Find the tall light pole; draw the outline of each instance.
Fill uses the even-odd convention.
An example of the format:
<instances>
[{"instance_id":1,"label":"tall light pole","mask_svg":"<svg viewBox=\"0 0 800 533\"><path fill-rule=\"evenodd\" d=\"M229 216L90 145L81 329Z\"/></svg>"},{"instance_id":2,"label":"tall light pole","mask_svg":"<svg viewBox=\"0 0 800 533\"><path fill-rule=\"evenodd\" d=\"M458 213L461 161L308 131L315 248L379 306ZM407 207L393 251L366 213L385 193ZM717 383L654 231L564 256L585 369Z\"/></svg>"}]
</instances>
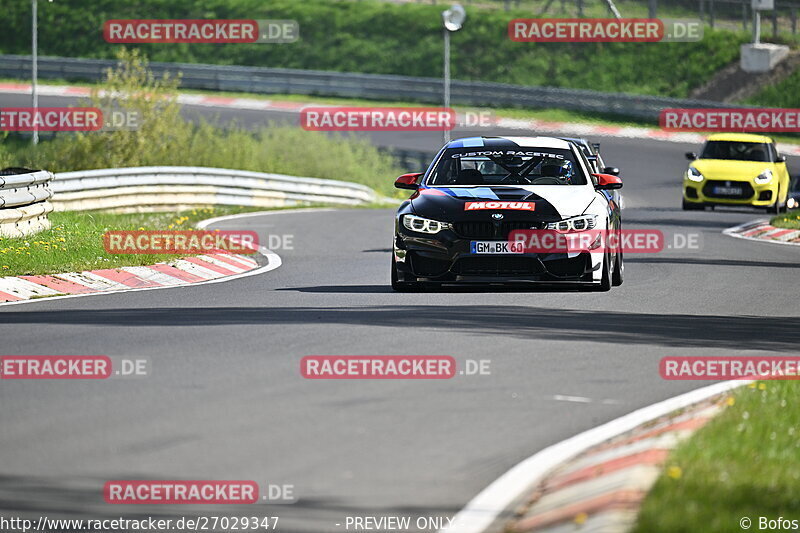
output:
<instances>
[{"instance_id":1,"label":"tall light pole","mask_svg":"<svg viewBox=\"0 0 800 533\"><path fill-rule=\"evenodd\" d=\"M36 121L38 106L37 79L38 79L38 4L37 0L31 0L32 8L32 109L34 117L32 141L34 145L38 144L39 139L38 128ZM48 0L50 3L54 0Z\"/></svg>"},{"instance_id":2,"label":"tall light pole","mask_svg":"<svg viewBox=\"0 0 800 533\"><path fill-rule=\"evenodd\" d=\"M442 12L444 31L444 100L443 104L446 109L450 107L450 33L457 31L461 28L466 18L466 13L463 7L458 4L454 4L451 8ZM450 140L450 130L444 129L444 141L446 145Z\"/></svg>"},{"instance_id":3,"label":"tall light pole","mask_svg":"<svg viewBox=\"0 0 800 533\"><path fill-rule=\"evenodd\" d=\"M754 19L753 30L753 43L757 45L760 44L761 24L761 11L773 10L775 6L774 0L752 0L751 5Z\"/></svg>"},{"instance_id":4,"label":"tall light pole","mask_svg":"<svg viewBox=\"0 0 800 533\"><path fill-rule=\"evenodd\" d=\"M37 0L32 0L32 108L34 119L32 141L34 145L38 144L39 139L36 118L38 110L37 78L38 76L38 25Z\"/></svg>"}]
</instances>

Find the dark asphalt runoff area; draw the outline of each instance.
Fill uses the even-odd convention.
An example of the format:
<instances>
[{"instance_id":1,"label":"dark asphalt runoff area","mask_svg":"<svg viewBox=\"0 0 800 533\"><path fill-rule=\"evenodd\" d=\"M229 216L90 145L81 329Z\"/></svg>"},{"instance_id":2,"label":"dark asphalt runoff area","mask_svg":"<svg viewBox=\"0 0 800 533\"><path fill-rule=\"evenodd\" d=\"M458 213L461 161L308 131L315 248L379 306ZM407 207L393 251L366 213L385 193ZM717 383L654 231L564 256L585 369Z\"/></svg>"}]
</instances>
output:
<instances>
[{"instance_id":1,"label":"dark asphalt runoff area","mask_svg":"<svg viewBox=\"0 0 800 533\"><path fill-rule=\"evenodd\" d=\"M464 290L398 294L388 288L393 211L360 209L281 213L223 222L214 227L257 231L264 243L270 235L292 235L293 249L275 249L284 262L277 270L224 283L0 307L0 355L104 355L151 358L153 372L147 377L90 381L3 381L0 386L0 515L101 518L132 515L235 514L280 516L280 531L311 533L345 531L346 516L452 516L480 491L515 464L547 446L642 407L707 384L703 382L664 381L657 366L664 356L797 355L800 309L797 302L798 248L732 239L721 230L766 215L752 210L680 211L681 177L687 164L682 154L697 146L647 140L599 138L606 162L622 169L625 228L661 229L670 245L697 234L699 249L670 248L661 253L626 256L626 282L608 293L509 289ZM288 505L229 507L114 506L103 503L102 484L115 479L222 479L293 485L298 502ZM490 360L490 375L457 375L451 380L325 381L301 378L300 359L309 355L451 355L463 370L466 360ZM442 139L436 133L373 134L380 145L436 151ZM244 121L269 120L266 112L204 110L232 114ZM2 105L19 104L15 95L2 95ZM42 97L41 105L59 105L62 99ZM534 132L498 131L494 134L525 135Z\"/></svg>"}]
</instances>

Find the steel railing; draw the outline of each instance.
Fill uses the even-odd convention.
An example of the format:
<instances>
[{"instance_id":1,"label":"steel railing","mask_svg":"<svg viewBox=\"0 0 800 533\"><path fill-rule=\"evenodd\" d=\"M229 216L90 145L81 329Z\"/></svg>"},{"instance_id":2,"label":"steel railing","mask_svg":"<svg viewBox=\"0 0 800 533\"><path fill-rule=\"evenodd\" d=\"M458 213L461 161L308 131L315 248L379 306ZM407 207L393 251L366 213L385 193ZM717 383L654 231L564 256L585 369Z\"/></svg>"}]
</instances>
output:
<instances>
[{"instance_id":1,"label":"steel railing","mask_svg":"<svg viewBox=\"0 0 800 533\"><path fill-rule=\"evenodd\" d=\"M133 167L131 168L91 170L53 174L46 171L33 171L25 169L9 169L0 172L0 236L15 237L29 235L50 227L47 214L54 210L110 210L120 212L129 212L155 210L172 210L219 205L233 205L271 208L317 204L356 206L385 200L369 187L350 182L247 171L198 167Z\"/></svg>"},{"instance_id":2,"label":"steel railing","mask_svg":"<svg viewBox=\"0 0 800 533\"><path fill-rule=\"evenodd\" d=\"M441 103L442 83L439 78L430 78L258 67L152 62L149 67L157 76L163 73L182 74L181 84L183 88L274 94L298 94L431 103ZM620 93L609 93L590 90L527 86L498 83L454 80L451 86L451 103L458 105L542 108L554 108L611 114L655 120L662 108L727 107L724 103ZM39 57L38 74L40 78L93 81L101 80L106 70L117 65L115 60L51 57ZM0 77L27 78L31 72L30 56L0 55Z\"/></svg>"},{"instance_id":3,"label":"steel railing","mask_svg":"<svg viewBox=\"0 0 800 533\"><path fill-rule=\"evenodd\" d=\"M278 207L313 204L360 205L381 200L370 187L350 182L247 171L197 167L133 167L129 168L90 170L57 174L51 185L55 194L54 203L57 210L90 210L94 209L139 210L147 208L213 205L230 205L268 207Z\"/></svg>"}]
</instances>

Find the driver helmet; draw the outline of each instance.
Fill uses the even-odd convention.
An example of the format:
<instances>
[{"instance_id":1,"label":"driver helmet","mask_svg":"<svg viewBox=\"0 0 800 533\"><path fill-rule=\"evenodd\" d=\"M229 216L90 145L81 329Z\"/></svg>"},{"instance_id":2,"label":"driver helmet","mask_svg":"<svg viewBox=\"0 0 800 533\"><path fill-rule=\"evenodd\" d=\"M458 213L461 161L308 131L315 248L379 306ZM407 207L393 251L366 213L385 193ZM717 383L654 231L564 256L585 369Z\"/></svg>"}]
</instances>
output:
<instances>
[{"instance_id":1,"label":"driver helmet","mask_svg":"<svg viewBox=\"0 0 800 533\"><path fill-rule=\"evenodd\" d=\"M543 176L556 178L566 184L570 183L573 176L573 164L571 161L562 159L547 159L542 162L540 169L541 175Z\"/></svg>"}]
</instances>

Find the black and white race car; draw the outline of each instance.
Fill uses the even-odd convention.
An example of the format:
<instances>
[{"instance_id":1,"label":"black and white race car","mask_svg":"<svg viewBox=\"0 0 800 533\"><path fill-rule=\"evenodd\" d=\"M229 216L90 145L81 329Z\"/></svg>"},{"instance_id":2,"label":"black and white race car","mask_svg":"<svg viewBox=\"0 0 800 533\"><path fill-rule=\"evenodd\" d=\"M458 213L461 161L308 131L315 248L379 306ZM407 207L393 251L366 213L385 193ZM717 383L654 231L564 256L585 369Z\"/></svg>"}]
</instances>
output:
<instances>
[{"instance_id":1,"label":"black and white race car","mask_svg":"<svg viewBox=\"0 0 800 533\"><path fill-rule=\"evenodd\" d=\"M572 142L551 137L476 137L454 140L441 149L425 173L404 174L397 179L395 187L416 191L400 207L396 215L391 277L394 290L407 291L444 283L497 283L522 282L566 283L597 290L606 290L623 282L623 258L620 250L586 248L579 251L520 247L512 240L512 234L533 230L550 230L572 234L590 230L617 233L621 231L621 208L610 192L623 186L619 177L595 172L581 149Z\"/></svg>"},{"instance_id":2,"label":"black and white race car","mask_svg":"<svg viewBox=\"0 0 800 533\"><path fill-rule=\"evenodd\" d=\"M578 138L562 137L561 139L575 144L579 147L586 157L593 172L615 175L619 175L619 168L615 167L606 166L600 153L600 144L591 142L589 140L582 138Z\"/></svg>"}]
</instances>

